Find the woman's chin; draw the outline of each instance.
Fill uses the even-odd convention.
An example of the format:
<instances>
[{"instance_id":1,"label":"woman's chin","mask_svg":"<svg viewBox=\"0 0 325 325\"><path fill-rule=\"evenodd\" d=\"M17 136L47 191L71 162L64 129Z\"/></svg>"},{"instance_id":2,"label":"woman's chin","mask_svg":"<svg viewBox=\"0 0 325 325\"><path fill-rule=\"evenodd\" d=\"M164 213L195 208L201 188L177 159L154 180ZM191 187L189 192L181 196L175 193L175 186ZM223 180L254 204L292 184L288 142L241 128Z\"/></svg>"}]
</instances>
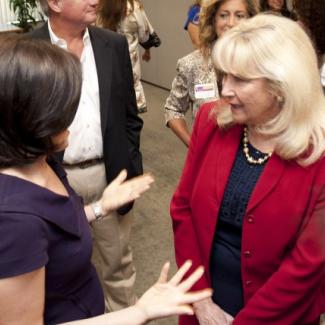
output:
<instances>
[{"instance_id":1,"label":"woman's chin","mask_svg":"<svg viewBox=\"0 0 325 325\"><path fill-rule=\"evenodd\" d=\"M234 112L232 109L232 118L234 123L239 124L246 124L247 122L247 118L245 114L242 114L242 112Z\"/></svg>"},{"instance_id":2,"label":"woman's chin","mask_svg":"<svg viewBox=\"0 0 325 325\"><path fill-rule=\"evenodd\" d=\"M65 150L68 146L68 142L67 141L64 143L60 144L57 146L56 147L55 153L56 152L60 152Z\"/></svg>"}]
</instances>

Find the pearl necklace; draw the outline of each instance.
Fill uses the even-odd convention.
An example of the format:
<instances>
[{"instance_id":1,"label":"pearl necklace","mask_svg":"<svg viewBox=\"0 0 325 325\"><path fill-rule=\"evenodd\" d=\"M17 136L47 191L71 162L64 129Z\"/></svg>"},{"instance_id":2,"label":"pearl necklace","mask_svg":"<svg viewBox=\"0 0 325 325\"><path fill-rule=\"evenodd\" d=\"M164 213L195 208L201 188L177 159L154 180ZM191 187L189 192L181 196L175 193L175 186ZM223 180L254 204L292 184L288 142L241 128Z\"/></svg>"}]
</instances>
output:
<instances>
[{"instance_id":1,"label":"pearl necklace","mask_svg":"<svg viewBox=\"0 0 325 325\"><path fill-rule=\"evenodd\" d=\"M273 152L271 152L267 154L262 158L260 158L256 159L249 155L248 140L248 130L247 126L244 127L243 136L243 152L245 156L248 163L256 165L261 165L263 164L271 157L272 153Z\"/></svg>"}]
</instances>

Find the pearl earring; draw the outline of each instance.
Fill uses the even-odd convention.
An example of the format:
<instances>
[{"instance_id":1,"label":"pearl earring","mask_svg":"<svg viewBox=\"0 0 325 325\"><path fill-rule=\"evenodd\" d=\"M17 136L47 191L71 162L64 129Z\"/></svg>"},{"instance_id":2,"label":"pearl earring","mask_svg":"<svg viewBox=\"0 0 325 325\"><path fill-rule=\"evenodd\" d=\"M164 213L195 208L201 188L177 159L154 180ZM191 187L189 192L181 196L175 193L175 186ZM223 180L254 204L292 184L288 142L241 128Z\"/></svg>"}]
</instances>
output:
<instances>
[{"instance_id":1,"label":"pearl earring","mask_svg":"<svg viewBox=\"0 0 325 325\"><path fill-rule=\"evenodd\" d=\"M277 97L276 95L276 99L279 105L283 105L284 103L284 98L282 96L278 95Z\"/></svg>"}]
</instances>

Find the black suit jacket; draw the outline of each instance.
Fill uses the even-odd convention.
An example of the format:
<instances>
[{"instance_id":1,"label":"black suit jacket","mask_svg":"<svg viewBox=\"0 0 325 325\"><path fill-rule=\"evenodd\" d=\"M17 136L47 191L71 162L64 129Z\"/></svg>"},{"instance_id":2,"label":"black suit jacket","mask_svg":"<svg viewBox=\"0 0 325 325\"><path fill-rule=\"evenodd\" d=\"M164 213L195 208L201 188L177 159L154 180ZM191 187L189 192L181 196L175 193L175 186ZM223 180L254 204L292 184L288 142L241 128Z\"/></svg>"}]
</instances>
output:
<instances>
[{"instance_id":1,"label":"black suit jacket","mask_svg":"<svg viewBox=\"0 0 325 325\"><path fill-rule=\"evenodd\" d=\"M128 44L125 37L105 29L89 26L88 28L93 49L97 71L99 87L101 126L103 141L103 150L107 182L109 183L123 168L127 169L129 179L142 173L142 157L139 149L140 141L140 133L142 128L143 122L137 115L137 107L134 89L132 68L129 55ZM31 38L50 41L50 37L47 23L40 28L29 34ZM130 204L120 209L119 213L123 214L129 211L132 205Z\"/></svg>"}]
</instances>

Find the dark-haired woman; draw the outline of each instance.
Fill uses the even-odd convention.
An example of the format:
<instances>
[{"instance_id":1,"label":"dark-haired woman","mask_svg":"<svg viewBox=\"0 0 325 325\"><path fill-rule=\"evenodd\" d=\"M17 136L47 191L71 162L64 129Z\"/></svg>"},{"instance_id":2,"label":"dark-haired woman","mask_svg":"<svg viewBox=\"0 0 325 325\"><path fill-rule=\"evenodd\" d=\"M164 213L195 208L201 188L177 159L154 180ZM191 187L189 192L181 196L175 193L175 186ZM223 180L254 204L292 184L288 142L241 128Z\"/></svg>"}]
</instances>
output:
<instances>
[{"instance_id":1,"label":"dark-haired woman","mask_svg":"<svg viewBox=\"0 0 325 325\"><path fill-rule=\"evenodd\" d=\"M202 269L198 270L189 280L181 283L181 279L192 263L187 263L174 277L171 281L167 282L168 263L164 266L159 281L133 306L121 311L103 315L104 309L104 300L102 290L95 270L91 263L92 243L89 226L89 222L96 222L99 218L97 211L88 206L84 207L82 200L68 184L65 172L60 165L51 155L66 148L68 141L68 128L74 117L78 106L82 82L81 69L79 60L60 48L39 41L14 39L0 39L0 239L0 324L56 324L70 322L74 324L142 324L152 318L181 313L193 313L189 304L211 294L207 291L195 294L185 294L202 274ZM104 217L111 211L126 203L135 199L148 189L153 180L151 176L146 175L124 182L126 175L124 170L105 190L99 203Z\"/></svg>"},{"instance_id":2,"label":"dark-haired woman","mask_svg":"<svg viewBox=\"0 0 325 325\"><path fill-rule=\"evenodd\" d=\"M261 11L268 11L281 15L285 17L291 18L292 17L292 13L289 11L286 0L261 0Z\"/></svg>"}]
</instances>

